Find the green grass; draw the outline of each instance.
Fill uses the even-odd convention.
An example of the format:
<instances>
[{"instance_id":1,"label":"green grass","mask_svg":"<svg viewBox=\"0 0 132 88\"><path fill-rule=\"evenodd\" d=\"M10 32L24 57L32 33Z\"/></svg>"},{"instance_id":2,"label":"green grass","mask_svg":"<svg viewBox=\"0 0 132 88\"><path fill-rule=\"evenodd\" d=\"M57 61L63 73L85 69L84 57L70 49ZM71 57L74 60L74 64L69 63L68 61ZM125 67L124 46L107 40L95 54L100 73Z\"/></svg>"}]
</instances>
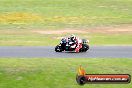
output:
<instances>
[{"instance_id":1,"label":"green grass","mask_svg":"<svg viewBox=\"0 0 132 88\"><path fill-rule=\"evenodd\" d=\"M54 35L45 35L41 34L27 33L20 32L10 33L9 34L7 33L4 34L2 31L0 34L0 46L54 46L58 44L59 44L60 41L61 40L56 38L66 36L62 34L58 35L52 34ZM89 39L90 41L89 45L131 45L132 43L132 34L111 34L113 35L109 34L110 35L106 34L77 34L78 36L82 38Z\"/></svg>"},{"instance_id":2,"label":"green grass","mask_svg":"<svg viewBox=\"0 0 132 88\"><path fill-rule=\"evenodd\" d=\"M132 35L130 34L116 34L118 35L110 34L111 35L101 34L103 35L100 34L96 35L92 35L92 37L88 39L92 40L91 41L91 43L89 44L94 45L131 45L132 43Z\"/></svg>"},{"instance_id":3,"label":"green grass","mask_svg":"<svg viewBox=\"0 0 132 88\"><path fill-rule=\"evenodd\" d=\"M14 46L18 45L19 46L48 46L46 45L53 46L59 43L59 39L55 39L54 37L58 37L65 36L60 34L56 35L36 34L31 32L31 30L41 30L43 31L49 29L55 29L53 30L60 29L70 28L72 29L76 28L81 29L85 29L93 27L114 26L118 26L132 23L132 0L36 0L0 0L0 46ZM131 45L132 43L132 34L120 34L116 35L112 34L111 35L101 34L91 34L87 33L89 34L84 34L85 38L90 39L91 43L89 44L94 45L111 45L109 44L118 45L116 44L123 45ZM80 35L82 34L77 34Z\"/></svg>"},{"instance_id":4,"label":"green grass","mask_svg":"<svg viewBox=\"0 0 132 88\"><path fill-rule=\"evenodd\" d=\"M85 69L87 73L96 74L121 74L128 74L132 75L132 59L122 58L116 58L112 59L108 58L107 59L95 58L80 58L82 59L76 58L36 58L32 59L26 58L1 58L0 61L0 88L56 88L80 88L80 85L77 84L75 80L75 79L79 65L82 65ZM131 83L129 84L92 84L84 85L83 88L126 88L130 88L132 87Z\"/></svg>"},{"instance_id":5,"label":"green grass","mask_svg":"<svg viewBox=\"0 0 132 88\"><path fill-rule=\"evenodd\" d=\"M86 29L91 27L104 26L111 26L118 25L118 26L126 24L132 24L132 0L0 0L0 46L54 46L59 43L59 39L55 39L58 37L64 36L63 34L53 35L39 34L31 32L33 30L43 30L48 29L73 28ZM99 59L84 58L80 59L74 58L70 59L64 58L57 59L45 58L36 58L32 59L26 58L0 58L0 88L80 88L80 86L76 83L75 78L77 72L77 68L81 65L86 69L87 73L99 74L116 73L114 74L123 73L127 73L132 75L132 60L124 58L124 59ZM107 45L111 44L124 45L132 45L132 34L128 33L129 34L95 34L89 33L87 34L77 34L82 37L90 40L90 45ZM132 88L131 82L130 84L91 84L82 86L85 88L119 88Z\"/></svg>"},{"instance_id":6,"label":"green grass","mask_svg":"<svg viewBox=\"0 0 132 88\"><path fill-rule=\"evenodd\" d=\"M5 35L0 35L0 46L54 46L58 44L59 44L60 41L58 39L54 40L52 35L52 38L51 36L41 35L7 35L5 38Z\"/></svg>"},{"instance_id":7,"label":"green grass","mask_svg":"<svg viewBox=\"0 0 132 88\"><path fill-rule=\"evenodd\" d=\"M108 25L127 24L131 24L132 22L132 4L131 6L132 2L131 0L43 0L45 1L41 0L12 0L14 1L8 0L1 0L0 3L0 25L4 27L15 26L21 26L25 27L26 24L27 26L33 28L31 27L54 28L61 28L74 27L72 28L79 27L100 26L104 25ZM40 18L33 20L32 18L35 18L33 17L37 16ZM26 13L28 15L23 15ZM17 13L17 15L13 14L16 13ZM4 15L5 17L2 16ZM31 19L30 16L32 17Z\"/></svg>"}]
</instances>

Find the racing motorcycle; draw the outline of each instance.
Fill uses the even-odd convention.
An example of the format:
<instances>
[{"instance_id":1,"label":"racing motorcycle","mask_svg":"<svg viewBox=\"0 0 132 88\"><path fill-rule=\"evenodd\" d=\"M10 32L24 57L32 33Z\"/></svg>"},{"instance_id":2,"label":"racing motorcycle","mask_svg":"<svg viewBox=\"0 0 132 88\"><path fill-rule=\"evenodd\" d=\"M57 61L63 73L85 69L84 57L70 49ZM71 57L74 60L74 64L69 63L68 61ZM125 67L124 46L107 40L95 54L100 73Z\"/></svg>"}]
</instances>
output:
<instances>
[{"instance_id":1,"label":"racing motorcycle","mask_svg":"<svg viewBox=\"0 0 132 88\"><path fill-rule=\"evenodd\" d=\"M74 52L77 47L77 44L76 44L69 39L65 38L63 38L60 43L60 44L55 47L55 51L58 52L67 51L71 51L72 52L73 51ZM89 48L89 44L88 46L89 40L83 39L81 39L82 48L79 49L79 52L86 52Z\"/></svg>"}]
</instances>

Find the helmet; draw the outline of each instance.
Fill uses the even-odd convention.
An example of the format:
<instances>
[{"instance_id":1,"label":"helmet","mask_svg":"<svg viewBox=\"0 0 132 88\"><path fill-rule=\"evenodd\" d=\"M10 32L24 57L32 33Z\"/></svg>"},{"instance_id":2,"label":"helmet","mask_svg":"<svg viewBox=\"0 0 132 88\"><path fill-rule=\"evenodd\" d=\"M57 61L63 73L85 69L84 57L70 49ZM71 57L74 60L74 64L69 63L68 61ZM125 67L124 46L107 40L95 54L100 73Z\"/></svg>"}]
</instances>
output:
<instances>
[{"instance_id":1,"label":"helmet","mask_svg":"<svg viewBox=\"0 0 132 88\"><path fill-rule=\"evenodd\" d=\"M75 40L75 38L76 38L74 34L73 34L69 37L73 40Z\"/></svg>"}]
</instances>

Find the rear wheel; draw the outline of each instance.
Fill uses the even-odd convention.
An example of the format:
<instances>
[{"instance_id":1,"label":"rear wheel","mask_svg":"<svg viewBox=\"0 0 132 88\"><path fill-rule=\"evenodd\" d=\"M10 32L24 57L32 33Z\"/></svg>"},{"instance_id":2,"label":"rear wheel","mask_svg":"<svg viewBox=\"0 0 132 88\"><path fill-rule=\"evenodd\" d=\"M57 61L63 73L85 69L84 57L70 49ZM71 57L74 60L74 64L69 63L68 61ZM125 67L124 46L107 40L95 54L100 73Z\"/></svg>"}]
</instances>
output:
<instances>
[{"instance_id":1,"label":"rear wheel","mask_svg":"<svg viewBox=\"0 0 132 88\"><path fill-rule=\"evenodd\" d=\"M55 51L58 52L62 52L62 50L61 46L57 45L55 48Z\"/></svg>"}]
</instances>

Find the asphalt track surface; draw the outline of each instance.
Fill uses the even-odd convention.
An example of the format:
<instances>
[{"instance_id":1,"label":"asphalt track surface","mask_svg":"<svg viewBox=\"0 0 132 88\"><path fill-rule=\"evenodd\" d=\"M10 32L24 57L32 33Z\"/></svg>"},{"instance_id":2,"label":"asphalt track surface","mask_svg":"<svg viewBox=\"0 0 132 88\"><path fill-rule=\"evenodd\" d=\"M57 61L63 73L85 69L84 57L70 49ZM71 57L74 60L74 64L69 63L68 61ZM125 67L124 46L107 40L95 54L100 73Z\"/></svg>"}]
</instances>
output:
<instances>
[{"instance_id":1,"label":"asphalt track surface","mask_svg":"<svg viewBox=\"0 0 132 88\"><path fill-rule=\"evenodd\" d=\"M41 57L50 58L132 58L132 46L91 46L89 50L86 52L81 53L65 52L61 52L63 53L56 52L54 51L54 47L38 46L29 47L27 46L1 46L0 49L0 57L14 57L31 58Z\"/></svg>"}]
</instances>

